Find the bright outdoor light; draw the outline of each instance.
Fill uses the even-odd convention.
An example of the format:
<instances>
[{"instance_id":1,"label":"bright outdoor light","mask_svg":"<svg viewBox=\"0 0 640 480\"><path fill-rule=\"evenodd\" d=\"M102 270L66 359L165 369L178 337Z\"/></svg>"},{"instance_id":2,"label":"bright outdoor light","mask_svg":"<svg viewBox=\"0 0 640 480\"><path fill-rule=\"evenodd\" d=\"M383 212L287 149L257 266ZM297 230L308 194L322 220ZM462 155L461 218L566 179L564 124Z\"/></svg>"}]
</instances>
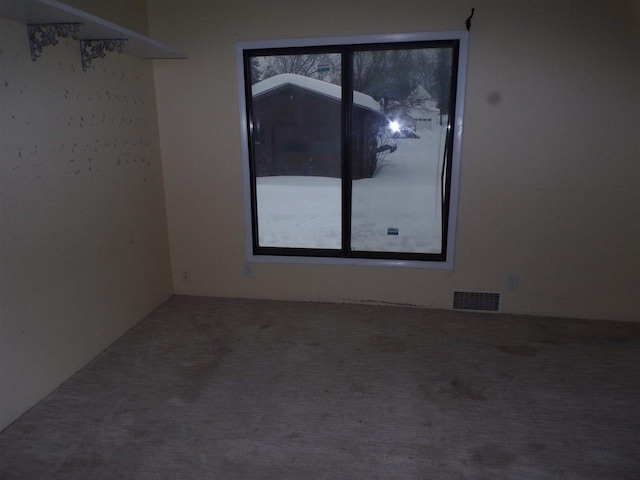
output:
<instances>
[{"instance_id":1,"label":"bright outdoor light","mask_svg":"<svg viewBox=\"0 0 640 480\"><path fill-rule=\"evenodd\" d=\"M400 126L398 122L394 120L389 122L389 128L394 132L399 132L400 130Z\"/></svg>"}]
</instances>

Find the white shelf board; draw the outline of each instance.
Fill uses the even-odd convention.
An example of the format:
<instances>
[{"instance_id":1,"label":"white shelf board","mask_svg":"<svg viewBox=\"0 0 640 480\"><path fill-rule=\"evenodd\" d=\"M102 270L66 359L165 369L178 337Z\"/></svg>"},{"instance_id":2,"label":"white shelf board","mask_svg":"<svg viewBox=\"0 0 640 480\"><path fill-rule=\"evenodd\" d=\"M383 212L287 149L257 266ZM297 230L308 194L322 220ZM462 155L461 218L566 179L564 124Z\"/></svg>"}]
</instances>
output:
<instances>
[{"instance_id":1,"label":"white shelf board","mask_svg":"<svg viewBox=\"0 0 640 480\"><path fill-rule=\"evenodd\" d=\"M154 40L88 13L55 0L0 0L0 17L27 24L70 23L80 23L78 39L83 40L118 39L127 39L123 47L123 53L141 58L172 59L186 59L186 55L174 49Z\"/></svg>"}]
</instances>

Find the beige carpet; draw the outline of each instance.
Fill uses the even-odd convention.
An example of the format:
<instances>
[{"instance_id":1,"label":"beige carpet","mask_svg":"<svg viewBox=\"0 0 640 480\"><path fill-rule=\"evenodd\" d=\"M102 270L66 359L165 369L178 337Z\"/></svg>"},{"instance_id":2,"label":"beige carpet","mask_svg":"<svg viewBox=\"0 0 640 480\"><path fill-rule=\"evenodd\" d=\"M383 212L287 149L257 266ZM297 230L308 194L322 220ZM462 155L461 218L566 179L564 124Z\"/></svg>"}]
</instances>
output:
<instances>
[{"instance_id":1,"label":"beige carpet","mask_svg":"<svg viewBox=\"0 0 640 480\"><path fill-rule=\"evenodd\" d=\"M174 297L42 402L0 434L0 479L12 479L493 479L640 479L640 324L566 320L387 307L180 297Z\"/></svg>"}]
</instances>

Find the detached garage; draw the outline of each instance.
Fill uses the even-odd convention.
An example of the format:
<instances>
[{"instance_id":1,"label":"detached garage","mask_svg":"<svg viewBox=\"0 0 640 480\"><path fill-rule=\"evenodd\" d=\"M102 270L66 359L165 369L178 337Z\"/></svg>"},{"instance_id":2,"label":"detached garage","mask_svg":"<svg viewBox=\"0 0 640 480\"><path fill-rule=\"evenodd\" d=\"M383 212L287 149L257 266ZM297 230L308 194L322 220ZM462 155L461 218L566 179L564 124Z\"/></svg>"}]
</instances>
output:
<instances>
[{"instance_id":1,"label":"detached garage","mask_svg":"<svg viewBox=\"0 0 640 480\"><path fill-rule=\"evenodd\" d=\"M341 87L327 82L294 74L280 74L252 85L253 155L256 176L292 175L342 177L341 159ZM378 104L372 97L358 92L354 92L352 123L352 179L370 178L376 170L377 133L386 123Z\"/></svg>"}]
</instances>

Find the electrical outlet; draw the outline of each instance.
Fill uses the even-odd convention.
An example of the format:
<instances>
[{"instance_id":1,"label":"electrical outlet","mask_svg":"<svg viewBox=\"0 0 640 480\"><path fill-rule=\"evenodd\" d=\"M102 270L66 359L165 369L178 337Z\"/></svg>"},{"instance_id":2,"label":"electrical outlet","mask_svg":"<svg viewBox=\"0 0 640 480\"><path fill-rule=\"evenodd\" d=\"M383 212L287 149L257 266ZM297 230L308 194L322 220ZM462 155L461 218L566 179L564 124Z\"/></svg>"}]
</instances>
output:
<instances>
[{"instance_id":1,"label":"electrical outlet","mask_svg":"<svg viewBox=\"0 0 640 480\"><path fill-rule=\"evenodd\" d=\"M242 271L243 277L250 278L254 277L253 276L253 274L252 267L250 263L244 263L242 267Z\"/></svg>"},{"instance_id":2,"label":"electrical outlet","mask_svg":"<svg viewBox=\"0 0 640 480\"><path fill-rule=\"evenodd\" d=\"M506 289L512 291L517 291L519 286L519 276L516 274L509 274L507 278L506 285Z\"/></svg>"},{"instance_id":3,"label":"electrical outlet","mask_svg":"<svg viewBox=\"0 0 640 480\"><path fill-rule=\"evenodd\" d=\"M189 283L190 281L190 275L189 271L183 271L182 274L182 279L183 283Z\"/></svg>"}]
</instances>

